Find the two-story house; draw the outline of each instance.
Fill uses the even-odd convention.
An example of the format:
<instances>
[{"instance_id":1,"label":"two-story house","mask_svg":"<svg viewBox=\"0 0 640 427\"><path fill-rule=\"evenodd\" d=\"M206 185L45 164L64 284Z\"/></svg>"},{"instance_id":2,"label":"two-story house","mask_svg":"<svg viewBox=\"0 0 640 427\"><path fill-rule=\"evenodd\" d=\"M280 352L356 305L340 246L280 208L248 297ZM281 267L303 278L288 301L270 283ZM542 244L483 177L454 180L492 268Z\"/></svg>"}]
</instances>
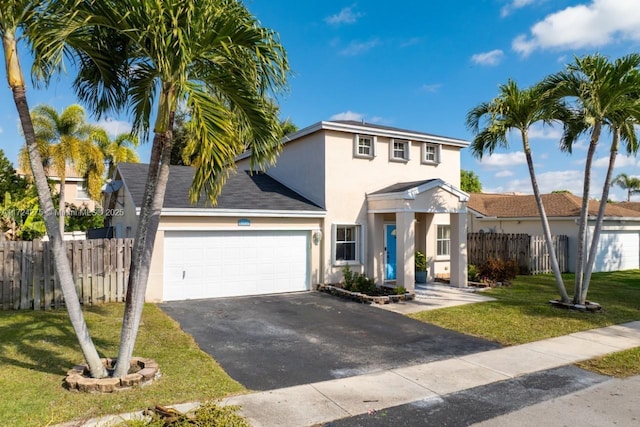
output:
<instances>
[{"instance_id":1,"label":"two-story house","mask_svg":"<svg viewBox=\"0 0 640 427\"><path fill-rule=\"evenodd\" d=\"M248 155L237 159L238 172L229 178L215 207L208 206L205 199L193 206L188 201L188 191L194 172L190 167L172 167L154 250L147 299L154 301L260 294L307 290L320 283L338 283L345 265L372 278L378 283L414 288L414 252L422 249L430 259L430 277L437 274L448 275L453 285L466 287L466 203L469 196L458 189L460 178L460 150L468 145L467 141L395 128L349 121L322 121L286 137L278 162L264 173L250 174ZM120 187L111 197L110 221L116 230L116 237L134 237L147 167L141 164L119 164L113 180Z\"/></svg>"}]
</instances>

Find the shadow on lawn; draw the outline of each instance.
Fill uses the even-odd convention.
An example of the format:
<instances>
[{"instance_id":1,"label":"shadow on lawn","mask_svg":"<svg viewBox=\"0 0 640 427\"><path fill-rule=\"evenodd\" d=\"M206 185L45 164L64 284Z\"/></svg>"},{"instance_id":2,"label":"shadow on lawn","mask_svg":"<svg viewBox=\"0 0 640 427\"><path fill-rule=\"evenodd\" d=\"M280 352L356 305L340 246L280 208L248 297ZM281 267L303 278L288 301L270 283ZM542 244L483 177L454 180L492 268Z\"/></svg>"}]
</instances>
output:
<instances>
[{"instance_id":1,"label":"shadow on lawn","mask_svg":"<svg viewBox=\"0 0 640 427\"><path fill-rule=\"evenodd\" d=\"M0 312L0 365L4 364L57 375L63 375L76 364L83 362L83 357L80 351L78 342L66 312L34 312L23 311L19 312ZM109 346L110 342L92 337L94 344L98 347Z\"/></svg>"}]
</instances>

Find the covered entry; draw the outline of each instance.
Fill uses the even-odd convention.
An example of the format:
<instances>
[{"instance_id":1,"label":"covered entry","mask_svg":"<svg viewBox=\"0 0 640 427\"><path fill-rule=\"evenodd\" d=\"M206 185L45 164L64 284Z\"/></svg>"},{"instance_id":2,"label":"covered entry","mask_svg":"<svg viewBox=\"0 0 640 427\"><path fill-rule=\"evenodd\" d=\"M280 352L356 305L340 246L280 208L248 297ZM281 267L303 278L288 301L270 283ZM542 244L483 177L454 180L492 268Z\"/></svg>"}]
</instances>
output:
<instances>
[{"instance_id":1,"label":"covered entry","mask_svg":"<svg viewBox=\"0 0 640 427\"><path fill-rule=\"evenodd\" d=\"M414 289L415 276L414 261L415 250L421 250L433 260L433 264L448 272L452 286L463 287L467 285L466 226L466 210L467 194L439 179L417 182L399 183L367 195L369 258L367 262L368 269L367 274L375 279L378 284L391 282L410 290Z\"/></svg>"}]
</instances>

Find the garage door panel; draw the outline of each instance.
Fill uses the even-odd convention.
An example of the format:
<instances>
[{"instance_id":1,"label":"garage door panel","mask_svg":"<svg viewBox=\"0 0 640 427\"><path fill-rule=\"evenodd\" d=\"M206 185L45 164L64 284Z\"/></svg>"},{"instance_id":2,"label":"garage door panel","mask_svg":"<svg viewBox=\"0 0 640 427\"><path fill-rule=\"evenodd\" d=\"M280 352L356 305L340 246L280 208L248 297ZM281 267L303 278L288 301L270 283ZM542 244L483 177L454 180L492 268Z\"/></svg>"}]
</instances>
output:
<instances>
[{"instance_id":1,"label":"garage door panel","mask_svg":"<svg viewBox=\"0 0 640 427\"><path fill-rule=\"evenodd\" d=\"M597 254L594 267L594 271L599 272L615 271L640 268L640 234L637 232L602 232L598 244Z\"/></svg>"},{"instance_id":2,"label":"garage door panel","mask_svg":"<svg viewBox=\"0 0 640 427\"><path fill-rule=\"evenodd\" d=\"M164 270L164 301L175 300L250 295L308 290L308 231L231 231L201 232L165 231Z\"/></svg>"}]
</instances>

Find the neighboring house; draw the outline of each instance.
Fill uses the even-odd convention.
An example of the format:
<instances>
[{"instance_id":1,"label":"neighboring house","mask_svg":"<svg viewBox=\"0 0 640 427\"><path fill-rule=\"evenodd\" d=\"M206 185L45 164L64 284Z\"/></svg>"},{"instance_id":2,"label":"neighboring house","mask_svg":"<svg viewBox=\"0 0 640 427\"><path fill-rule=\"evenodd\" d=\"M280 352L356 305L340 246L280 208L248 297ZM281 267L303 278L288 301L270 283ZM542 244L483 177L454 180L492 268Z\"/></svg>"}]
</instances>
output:
<instances>
[{"instance_id":1,"label":"neighboring house","mask_svg":"<svg viewBox=\"0 0 640 427\"><path fill-rule=\"evenodd\" d=\"M204 200L193 206L188 201L188 192L194 171L187 167L172 167L156 240L147 295L149 301L241 295L307 290L320 283L338 283L345 266L374 278L377 283L414 288L414 251L420 248L430 259L430 275L449 275L453 285L466 287L466 203L469 196L458 189L460 178L460 150L468 145L467 141L406 130L351 121L323 121L287 136L276 164L263 174L248 174L249 160L247 155L238 158L238 173L229 178L215 207L207 206ZM118 237L134 237L147 167L139 164L119 164L114 177L107 213Z\"/></svg>"},{"instance_id":2,"label":"neighboring house","mask_svg":"<svg viewBox=\"0 0 640 427\"><path fill-rule=\"evenodd\" d=\"M523 233L531 235L543 235L542 227L534 195L498 194L475 193L470 195L468 206L468 232ZM613 271L640 268L640 211L626 208L623 203L611 203L606 205L605 216L598 246L594 271ZM544 207L549 221L552 235L567 235L569 242L569 271L575 271L578 228L582 198L568 193L542 194ZM599 206L598 201L590 201L588 221L588 239L591 239Z\"/></svg>"},{"instance_id":3,"label":"neighboring house","mask_svg":"<svg viewBox=\"0 0 640 427\"><path fill-rule=\"evenodd\" d=\"M86 185L86 181L72 166L68 165L67 167L65 181L65 203L81 208L85 207L92 212L95 208L96 202L89 197ZM51 170L46 167L45 172L49 181L54 183L53 188L56 194L60 191L60 178ZM19 169L16 173L21 177L25 177L27 174L23 171Z\"/></svg>"}]
</instances>

